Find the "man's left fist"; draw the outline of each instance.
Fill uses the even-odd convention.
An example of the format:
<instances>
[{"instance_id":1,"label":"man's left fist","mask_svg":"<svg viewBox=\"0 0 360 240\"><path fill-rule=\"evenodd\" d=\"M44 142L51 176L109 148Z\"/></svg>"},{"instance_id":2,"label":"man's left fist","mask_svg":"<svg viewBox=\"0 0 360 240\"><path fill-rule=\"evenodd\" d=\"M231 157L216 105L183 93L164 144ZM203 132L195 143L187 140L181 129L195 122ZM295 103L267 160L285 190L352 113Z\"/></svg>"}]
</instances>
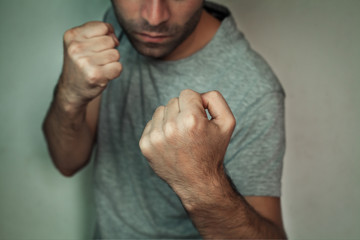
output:
<instances>
[{"instance_id":1,"label":"man's left fist","mask_svg":"<svg viewBox=\"0 0 360 240\"><path fill-rule=\"evenodd\" d=\"M161 106L157 108L152 118L148 123L145 128L139 143L142 152L157 175L166 181L180 197L190 198L204 189L211 187L219 187L219 182L224 176L223 159L233 131L235 126L235 119L230 109L222 95L218 91L213 91L202 94L189 90L183 90L179 97L171 99L166 106ZM211 120L208 119L205 110L207 108L211 116Z\"/></svg>"}]
</instances>

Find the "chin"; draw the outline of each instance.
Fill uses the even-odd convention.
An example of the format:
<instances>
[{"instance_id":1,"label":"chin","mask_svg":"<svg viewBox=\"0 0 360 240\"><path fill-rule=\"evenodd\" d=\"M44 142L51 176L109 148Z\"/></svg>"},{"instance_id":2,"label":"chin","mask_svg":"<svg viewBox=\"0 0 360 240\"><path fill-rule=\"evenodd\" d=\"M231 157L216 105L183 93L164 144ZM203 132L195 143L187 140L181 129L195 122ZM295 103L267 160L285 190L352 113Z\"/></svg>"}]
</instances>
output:
<instances>
[{"instance_id":1,"label":"chin","mask_svg":"<svg viewBox=\"0 0 360 240\"><path fill-rule=\"evenodd\" d=\"M169 55L170 53L162 51L158 51L157 49L138 49L140 50L136 50L141 54L144 55L144 56L156 59L162 59Z\"/></svg>"},{"instance_id":2,"label":"chin","mask_svg":"<svg viewBox=\"0 0 360 240\"><path fill-rule=\"evenodd\" d=\"M166 57L171 54L175 47L167 46L163 46L156 44L149 44L137 43L133 42L132 44L135 49L142 55L148 57L156 59L162 59Z\"/></svg>"}]
</instances>

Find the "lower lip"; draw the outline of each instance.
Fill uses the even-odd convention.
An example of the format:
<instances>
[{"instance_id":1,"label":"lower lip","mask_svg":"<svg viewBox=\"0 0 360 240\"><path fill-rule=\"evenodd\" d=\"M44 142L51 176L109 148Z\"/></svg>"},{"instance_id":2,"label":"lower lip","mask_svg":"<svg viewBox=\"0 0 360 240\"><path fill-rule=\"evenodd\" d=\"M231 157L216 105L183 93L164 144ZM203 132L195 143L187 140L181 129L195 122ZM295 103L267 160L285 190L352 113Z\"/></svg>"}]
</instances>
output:
<instances>
[{"instance_id":1,"label":"lower lip","mask_svg":"<svg viewBox=\"0 0 360 240\"><path fill-rule=\"evenodd\" d=\"M142 34L137 34L141 39L142 40L145 42L152 43L161 43L165 41L170 37L168 36L162 36L156 37L152 37L148 35Z\"/></svg>"}]
</instances>

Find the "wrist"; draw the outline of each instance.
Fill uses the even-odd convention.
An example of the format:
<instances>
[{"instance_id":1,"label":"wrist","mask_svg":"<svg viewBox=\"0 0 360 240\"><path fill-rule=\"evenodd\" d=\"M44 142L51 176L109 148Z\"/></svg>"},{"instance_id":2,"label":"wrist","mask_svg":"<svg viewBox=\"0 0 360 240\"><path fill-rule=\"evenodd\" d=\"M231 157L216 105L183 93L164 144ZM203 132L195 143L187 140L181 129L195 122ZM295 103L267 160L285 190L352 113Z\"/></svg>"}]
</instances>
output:
<instances>
[{"instance_id":1,"label":"wrist","mask_svg":"<svg viewBox=\"0 0 360 240\"><path fill-rule=\"evenodd\" d=\"M67 115L72 116L74 116L85 113L87 104L89 102L82 100L81 100L75 95L77 94L72 93L65 87L63 85L62 81L60 80L58 84L54 93L54 102L56 106L56 108Z\"/></svg>"},{"instance_id":2,"label":"wrist","mask_svg":"<svg viewBox=\"0 0 360 240\"><path fill-rule=\"evenodd\" d=\"M211 209L212 207L225 206L230 206L232 202L238 201L239 195L232 186L232 185L224 171L212 177L210 181L198 182L193 184L188 188L174 188L175 191L179 196L186 210L191 213L200 209Z\"/></svg>"},{"instance_id":3,"label":"wrist","mask_svg":"<svg viewBox=\"0 0 360 240\"><path fill-rule=\"evenodd\" d=\"M56 121L59 127L72 131L77 131L83 126L86 119L86 104L77 104L70 101L65 88L62 87L60 82L59 82L54 93L53 100L51 104L51 111L50 109L51 114Z\"/></svg>"}]
</instances>

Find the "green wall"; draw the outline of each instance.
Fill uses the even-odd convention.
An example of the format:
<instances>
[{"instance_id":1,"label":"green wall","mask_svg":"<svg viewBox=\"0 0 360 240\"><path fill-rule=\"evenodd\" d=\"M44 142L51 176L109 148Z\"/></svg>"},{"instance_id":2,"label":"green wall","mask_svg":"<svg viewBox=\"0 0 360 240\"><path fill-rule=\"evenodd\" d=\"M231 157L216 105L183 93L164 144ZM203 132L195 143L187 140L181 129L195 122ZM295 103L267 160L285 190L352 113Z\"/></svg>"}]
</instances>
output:
<instances>
[{"instance_id":1,"label":"green wall","mask_svg":"<svg viewBox=\"0 0 360 240\"><path fill-rule=\"evenodd\" d=\"M360 1L356 0L217 0L230 6L237 21L255 49L267 59L279 77L287 93L286 106L287 149L285 160L283 183L283 210L286 229L291 239L360 239L360 208L357 203L360 198L360 112L359 108L360 98ZM100 20L106 8L110 5L108 0L0 0L0 195L0 239L90 239L93 230L94 216L92 194L91 165L72 178L62 177L55 169L48 155L41 131L41 125L62 65L62 35L65 30L91 20Z\"/></svg>"},{"instance_id":2,"label":"green wall","mask_svg":"<svg viewBox=\"0 0 360 240\"><path fill-rule=\"evenodd\" d=\"M64 178L55 169L49 158L41 131L41 125L52 95L52 90L56 82L62 66L62 36L65 30L91 20L101 20L105 10L109 4L108 0L18 0L4 1L0 0L0 112L0 219L0 239L86 239L91 237L93 225L93 215L91 195L91 171L90 167L73 178Z\"/></svg>"}]
</instances>

